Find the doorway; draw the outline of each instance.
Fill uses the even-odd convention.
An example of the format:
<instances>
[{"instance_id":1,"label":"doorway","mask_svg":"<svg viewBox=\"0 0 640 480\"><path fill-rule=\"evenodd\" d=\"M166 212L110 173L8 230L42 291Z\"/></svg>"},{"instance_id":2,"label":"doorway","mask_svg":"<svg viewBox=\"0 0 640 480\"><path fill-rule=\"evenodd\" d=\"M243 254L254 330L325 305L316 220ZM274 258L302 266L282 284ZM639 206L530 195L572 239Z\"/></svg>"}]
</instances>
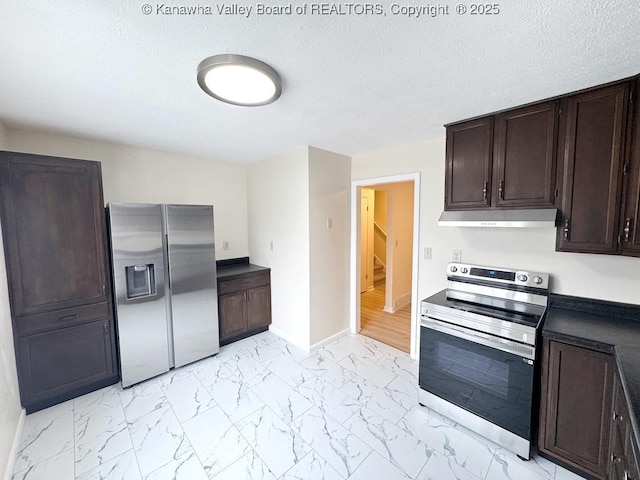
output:
<instances>
[{"instance_id":1,"label":"doorway","mask_svg":"<svg viewBox=\"0 0 640 480\"><path fill-rule=\"evenodd\" d=\"M417 261L419 173L352 182L352 219L352 268L352 297L351 320L352 332L358 332L411 354L415 358L417 333Z\"/></svg>"}]
</instances>

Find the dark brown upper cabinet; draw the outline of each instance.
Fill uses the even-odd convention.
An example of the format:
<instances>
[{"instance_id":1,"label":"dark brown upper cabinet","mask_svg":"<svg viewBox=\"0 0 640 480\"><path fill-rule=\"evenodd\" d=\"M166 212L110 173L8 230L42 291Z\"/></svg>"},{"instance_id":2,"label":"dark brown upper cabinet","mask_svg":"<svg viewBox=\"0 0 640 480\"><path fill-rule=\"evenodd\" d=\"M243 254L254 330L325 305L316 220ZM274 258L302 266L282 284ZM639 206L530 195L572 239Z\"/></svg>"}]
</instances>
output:
<instances>
[{"instance_id":1,"label":"dark brown upper cabinet","mask_svg":"<svg viewBox=\"0 0 640 480\"><path fill-rule=\"evenodd\" d=\"M623 174L626 178L626 185L624 210L621 222L622 254L640 257L640 230L639 226L640 212L640 94L640 78L635 81L631 110L632 112L632 121L629 122L629 132L630 144L628 161L623 167Z\"/></svg>"},{"instance_id":2,"label":"dark brown upper cabinet","mask_svg":"<svg viewBox=\"0 0 640 480\"><path fill-rule=\"evenodd\" d=\"M537 207L553 207L555 203L555 172L557 137L558 101L552 101L505 112L496 116L495 133L495 144L493 166L493 188L492 197L494 206L526 208Z\"/></svg>"},{"instance_id":3,"label":"dark brown upper cabinet","mask_svg":"<svg viewBox=\"0 0 640 480\"><path fill-rule=\"evenodd\" d=\"M567 97L563 102L562 139L561 151L563 166L563 179L561 203L561 222L558 227L557 250L562 251L593 253L616 253L619 249L619 235L618 228L623 168L625 155L625 135L630 84L626 82Z\"/></svg>"},{"instance_id":4,"label":"dark brown upper cabinet","mask_svg":"<svg viewBox=\"0 0 640 480\"><path fill-rule=\"evenodd\" d=\"M486 208L490 206L492 157L493 147L493 116L453 125L447 127L445 190L445 209L452 210L459 209Z\"/></svg>"},{"instance_id":5,"label":"dark brown upper cabinet","mask_svg":"<svg viewBox=\"0 0 640 480\"><path fill-rule=\"evenodd\" d=\"M530 208L554 207L555 203L555 190L558 100L507 111L496 115L447 126L447 141L445 191L445 209Z\"/></svg>"},{"instance_id":6,"label":"dark brown upper cabinet","mask_svg":"<svg viewBox=\"0 0 640 480\"><path fill-rule=\"evenodd\" d=\"M4 234L7 253L7 266L13 313L15 317L46 312L59 309L107 301L107 259L105 250L101 177L99 163L62 159L8 152L2 152L0 171L3 205Z\"/></svg>"}]
</instances>

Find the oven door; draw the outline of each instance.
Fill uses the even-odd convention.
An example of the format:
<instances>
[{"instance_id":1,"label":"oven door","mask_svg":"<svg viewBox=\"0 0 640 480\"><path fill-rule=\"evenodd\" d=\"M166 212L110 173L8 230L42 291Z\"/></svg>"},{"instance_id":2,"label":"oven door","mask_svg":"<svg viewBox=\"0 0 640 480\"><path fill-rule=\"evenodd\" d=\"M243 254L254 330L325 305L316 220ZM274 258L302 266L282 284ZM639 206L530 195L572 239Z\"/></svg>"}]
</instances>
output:
<instances>
[{"instance_id":1,"label":"oven door","mask_svg":"<svg viewBox=\"0 0 640 480\"><path fill-rule=\"evenodd\" d=\"M421 388L525 439L531 439L532 396L534 377L535 348L530 346L456 326L433 318L422 317L421 326L419 372L419 384Z\"/></svg>"}]
</instances>

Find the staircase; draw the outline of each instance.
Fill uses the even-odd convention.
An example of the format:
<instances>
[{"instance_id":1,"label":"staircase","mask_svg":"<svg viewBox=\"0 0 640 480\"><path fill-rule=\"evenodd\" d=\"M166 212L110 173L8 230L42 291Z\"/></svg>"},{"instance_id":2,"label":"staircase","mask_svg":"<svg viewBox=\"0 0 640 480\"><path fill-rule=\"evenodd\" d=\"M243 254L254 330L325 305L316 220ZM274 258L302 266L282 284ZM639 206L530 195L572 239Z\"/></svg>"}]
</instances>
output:
<instances>
[{"instance_id":1,"label":"staircase","mask_svg":"<svg viewBox=\"0 0 640 480\"><path fill-rule=\"evenodd\" d=\"M384 285L386 280L386 270L385 266L378 258L374 256L374 287L378 287Z\"/></svg>"}]
</instances>

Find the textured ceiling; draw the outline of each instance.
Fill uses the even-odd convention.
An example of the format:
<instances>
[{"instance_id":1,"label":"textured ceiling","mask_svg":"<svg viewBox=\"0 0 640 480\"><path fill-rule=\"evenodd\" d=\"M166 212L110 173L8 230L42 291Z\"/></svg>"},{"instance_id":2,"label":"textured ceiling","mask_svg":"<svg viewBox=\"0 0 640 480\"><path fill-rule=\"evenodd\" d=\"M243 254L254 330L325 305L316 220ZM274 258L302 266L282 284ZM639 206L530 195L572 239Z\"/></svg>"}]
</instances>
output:
<instances>
[{"instance_id":1,"label":"textured ceiling","mask_svg":"<svg viewBox=\"0 0 640 480\"><path fill-rule=\"evenodd\" d=\"M253 7L249 16L219 14L217 7L224 4L177 0L163 5L211 7L212 15L167 15L157 11L163 4L151 0L0 0L0 123L67 135L247 163L306 144L349 155L444 135L443 124L640 73L640 2L638 0L506 0L499 3L500 14L490 16L456 14L454 1L449 4L449 15L411 17L393 14L390 1L382 4L383 15L310 14L314 4L308 1L306 15L256 15L259 2L244 1L225 5ZM196 83L196 67L205 57L222 53L250 55L271 64L283 78L283 95L275 104L258 108L234 107L213 100ZM145 1L151 5L151 15L141 13ZM267 5L288 5L288 2L265 2ZM430 5L413 1L400 5Z\"/></svg>"}]
</instances>

